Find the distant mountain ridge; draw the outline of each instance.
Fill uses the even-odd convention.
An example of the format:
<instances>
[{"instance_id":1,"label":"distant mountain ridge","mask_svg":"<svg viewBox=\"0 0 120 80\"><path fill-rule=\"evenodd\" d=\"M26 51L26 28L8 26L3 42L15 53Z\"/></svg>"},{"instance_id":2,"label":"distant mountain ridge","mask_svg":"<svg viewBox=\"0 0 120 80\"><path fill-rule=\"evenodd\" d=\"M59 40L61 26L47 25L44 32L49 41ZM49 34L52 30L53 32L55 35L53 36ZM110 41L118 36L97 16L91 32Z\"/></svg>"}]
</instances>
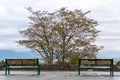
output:
<instances>
[{"instance_id":1,"label":"distant mountain ridge","mask_svg":"<svg viewBox=\"0 0 120 80\"><path fill-rule=\"evenodd\" d=\"M6 50L0 50L0 60L4 60L6 58L41 58L40 55L38 55L35 53L31 51L20 51ZM115 51L117 52L110 52L112 51L108 52L109 51L103 52L104 51L100 52L99 53L97 56L97 58L105 58L103 59L107 58L105 59L110 58L110 59L113 58L114 60L114 62L120 61L120 52Z\"/></svg>"},{"instance_id":2,"label":"distant mountain ridge","mask_svg":"<svg viewBox=\"0 0 120 80\"><path fill-rule=\"evenodd\" d=\"M0 60L2 60L6 58L39 58L37 54L31 51L18 51L20 52L9 50L0 50Z\"/></svg>"},{"instance_id":3,"label":"distant mountain ridge","mask_svg":"<svg viewBox=\"0 0 120 80\"><path fill-rule=\"evenodd\" d=\"M120 62L120 52L118 51L100 51L97 56L99 58L109 59L107 58L112 59L114 59L114 63L118 62L119 60Z\"/></svg>"}]
</instances>

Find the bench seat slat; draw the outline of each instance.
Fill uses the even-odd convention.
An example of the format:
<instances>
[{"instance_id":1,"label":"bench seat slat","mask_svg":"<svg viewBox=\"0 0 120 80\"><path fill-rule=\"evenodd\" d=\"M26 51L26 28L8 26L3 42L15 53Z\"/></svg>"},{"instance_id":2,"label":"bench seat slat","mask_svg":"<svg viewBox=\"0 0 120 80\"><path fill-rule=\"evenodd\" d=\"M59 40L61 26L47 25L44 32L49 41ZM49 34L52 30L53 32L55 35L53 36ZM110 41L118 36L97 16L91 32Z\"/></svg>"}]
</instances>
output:
<instances>
[{"instance_id":1,"label":"bench seat slat","mask_svg":"<svg viewBox=\"0 0 120 80\"><path fill-rule=\"evenodd\" d=\"M11 67L7 67L10 68L38 68L38 66L9 66Z\"/></svg>"},{"instance_id":2,"label":"bench seat slat","mask_svg":"<svg viewBox=\"0 0 120 80\"><path fill-rule=\"evenodd\" d=\"M104 66L100 67L102 66L83 66L79 68L82 68L80 69L85 68L92 68L90 69L99 68L103 69L106 68L111 68L107 66L106 67Z\"/></svg>"}]
</instances>

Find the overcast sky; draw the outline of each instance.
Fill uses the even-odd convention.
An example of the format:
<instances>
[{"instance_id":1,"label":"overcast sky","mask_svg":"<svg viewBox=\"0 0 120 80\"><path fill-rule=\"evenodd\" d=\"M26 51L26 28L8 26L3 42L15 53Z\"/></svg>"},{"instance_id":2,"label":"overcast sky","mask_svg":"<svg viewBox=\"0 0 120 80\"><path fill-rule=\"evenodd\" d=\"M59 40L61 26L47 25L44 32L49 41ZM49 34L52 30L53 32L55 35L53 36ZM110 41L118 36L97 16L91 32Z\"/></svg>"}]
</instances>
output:
<instances>
[{"instance_id":1,"label":"overcast sky","mask_svg":"<svg viewBox=\"0 0 120 80\"><path fill-rule=\"evenodd\" d=\"M120 8L120 0L0 0L0 50L8 50L19 51L24 51L29 50L24 47L21 46L14 42L20 39L22 39L22 37L19 33L18 31L28 28L28 24L29 20L28 18L30 15L30 14L26 9L27 7L31 7L35 10L42 10L53 11L58 9L62 7L66 7L71 10L78 9L84 11L90 11L92 12L88 14L88 17L93 19L97 20L99 25L96 28L101 31L101 32L97 41L96 40L96 44L105 46L104 47L104 48L99 54L100 56L107 57L112 57L112 58L120 56Z\"/></svg>"}]
</instances>

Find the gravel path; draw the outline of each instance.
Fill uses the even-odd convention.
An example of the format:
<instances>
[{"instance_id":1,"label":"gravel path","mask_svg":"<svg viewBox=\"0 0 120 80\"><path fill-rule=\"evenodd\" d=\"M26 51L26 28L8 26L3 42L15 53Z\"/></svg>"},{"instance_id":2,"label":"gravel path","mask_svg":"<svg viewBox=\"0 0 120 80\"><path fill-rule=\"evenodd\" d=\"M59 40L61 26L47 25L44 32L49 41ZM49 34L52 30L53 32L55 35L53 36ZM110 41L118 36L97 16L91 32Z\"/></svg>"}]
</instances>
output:
<instances>
[{"instance_id":1,"label":"gravel path","mask_svg":"<svg viewBox=\"0 0 120 80\"><path fill-rule=\"evenodd\" d=\"M11 71L11 75L7 76L4 75L5 71L0 71L0 80L120 80L120 72L116 72L114 73L115 75L114 77L110 77L109 74L109 72L99 72L87 71L83 71L81 72L81 76L79 76L77 75L77 71L72 71L74 72L70 71L48 71L50 72L45 71L41 71L41 75L39 76L37 76L37 72L31 71Z\"/></svg>"}]
</instances>

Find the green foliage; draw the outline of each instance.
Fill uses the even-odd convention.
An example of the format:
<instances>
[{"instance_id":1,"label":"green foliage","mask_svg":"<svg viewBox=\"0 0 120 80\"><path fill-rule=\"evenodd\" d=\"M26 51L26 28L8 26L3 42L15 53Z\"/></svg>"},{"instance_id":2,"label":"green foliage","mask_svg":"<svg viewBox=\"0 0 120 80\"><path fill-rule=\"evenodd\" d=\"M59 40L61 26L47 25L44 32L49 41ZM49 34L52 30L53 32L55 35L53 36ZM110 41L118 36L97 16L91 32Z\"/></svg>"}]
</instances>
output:
<instances>
[{"instance_id":1,"label":"green foliage","mask_svg":"<svg viewBox=\"0 0 120 80\"><path fill-rule=\"evenodd\" d=\"M80 10L76 10L72 11L65 9L67 8L62 8L52 13L48 13L47 11L33 11L32 8L28 8L28 11L33 14L28 18L32 21L31 22L29 28L20 32L23 36L27 38L28 39L23 40L19 40L18 43L27 47L40 54L43 59L49 64L52 64L54 60L58 60L56 61L60 64L64 64L67 61L73 63L75 58L79 58L87 56L91 56L89 55L92 54L96 55L96 53L102 48L95 45L94 42L97 38L99 31L94 27L98 25L96 20L91 19L86 17L86 14L90 12L89 11L84 13ZM70 56L72 55L73 57Z\"/></svg>"},{"instance_id":2,"label":"green foliage","mask_svg":"<svg viewBox=\"0 0 120 80\"><path fill-rule=\"evenodd\" d=\"M0 62L0 66L4 66L5 64L4 60L1 60Z\"/></svg>"},{"instance_id":3,"label":"green foliage","mask_svg":"<svg viewBox=\"0 0 120 80\"><path fill-rule=\"evenodd\" d=\"M117 61L116 64L116 66L120 66L120 61Z\"/></svg>"},{"instance_id":4,"label":"green foliage","mask_svg":"<svg viewBox=\"0 0 120 80\"><path fill-rule=\"evenodd\" d=\"M91 54L83 53L85 54L80 53L82 54L78 53L74 53L70 55L69 56L68 63L71 64L78 64L79 57L80 58L96 58L96 54Z\"/></svg>"}]
</instances>

